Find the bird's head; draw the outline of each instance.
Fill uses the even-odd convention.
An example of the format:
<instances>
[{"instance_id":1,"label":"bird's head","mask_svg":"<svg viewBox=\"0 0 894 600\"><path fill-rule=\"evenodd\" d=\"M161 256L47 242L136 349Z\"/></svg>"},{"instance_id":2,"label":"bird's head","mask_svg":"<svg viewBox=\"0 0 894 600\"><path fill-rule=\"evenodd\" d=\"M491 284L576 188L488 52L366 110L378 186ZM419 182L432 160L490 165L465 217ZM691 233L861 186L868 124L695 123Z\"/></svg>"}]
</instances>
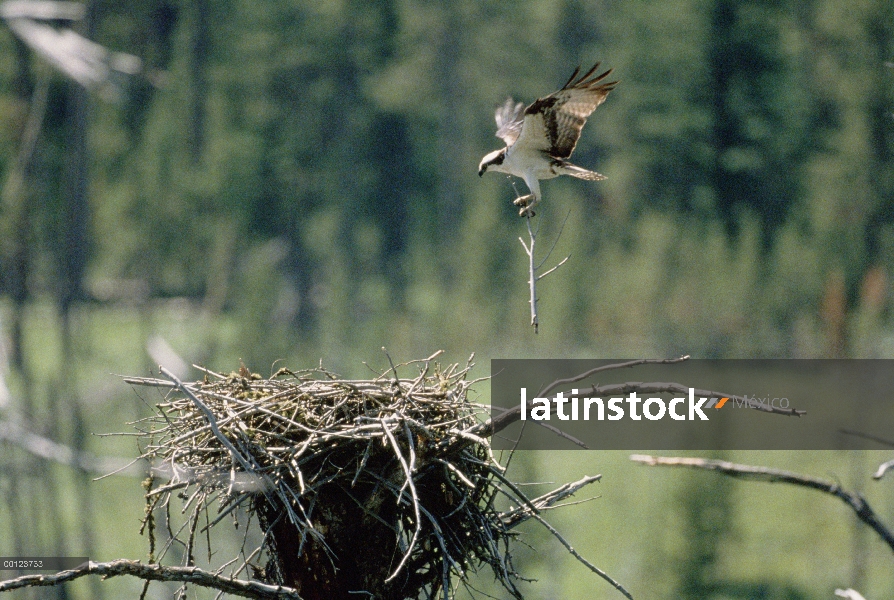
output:
<instances>
[{"instance_id":1,"label":"bird's head","mask_svg":"<svg viewBox=\"0 0 894 600\"><path fill-rule=\"evenodd\" d=\"M503 148L492 152L484 156L479 166L479 176L482 176L487 171L489 167L502 164L505 158L507 149Z\"/></svg>"}]
</instances>

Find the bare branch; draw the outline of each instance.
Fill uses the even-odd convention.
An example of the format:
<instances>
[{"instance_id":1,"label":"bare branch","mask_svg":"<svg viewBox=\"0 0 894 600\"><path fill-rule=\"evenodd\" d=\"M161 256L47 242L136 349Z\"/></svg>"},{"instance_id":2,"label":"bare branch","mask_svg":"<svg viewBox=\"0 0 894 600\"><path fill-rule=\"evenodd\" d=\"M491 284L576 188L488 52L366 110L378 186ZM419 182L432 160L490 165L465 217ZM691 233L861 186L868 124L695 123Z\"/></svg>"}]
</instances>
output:
<instances>
[{"instance_id":1,"label":"bare branch","mask_svg":"<svg viewBox=\"0 0 894 600\"><path fill-rule=\"evenodd\" d=\"M297 591L288 587L266 584L255 581L235 579L208 572L196 567L178 567L155 564L143 564L138 561L119 559L110 562L102 563L90 562L77 568L48 575L43 574L27 575L0 582L0 592L28 587L55 586L88 575L99 575L106 577L129 575L148 581L176 581L198 585L243 597L265 600L272 599L302 600Z\"/></svg>"},{"instance_id":2,"label":"bare branch","mask_svg":"<svg viewBox=\"0 0 894 600\"><path fill-rule=\"evenodd\" d=\"M848 600L866 600L861 594L856 591L852 589L835 589L835 595L844 598Z\"/></svg>"},{"instance_id":3,"label":"bare branch","mask_svg":"<svg viewBox=\"0 0 894 600\"><path fill-rule=\"evenodd\" d=\"M570 210L566 215L554 240L552 245L546 254L536 268L538 270L543 267L543 266L549 259L555 249L562 234L569 218L571 214Z\"/></svg>"},{"instance_id":4,"label":"bare branch","mask_svg":"<svg viewBox=\"0 0 894 600\"><path fill-rule=\"evenodd\" d=\"M631 455L631 460L652 466L675 466L717 471L727 475L770 482L783 482L818 490L832 495L840 499L854 511L859 519L870 527L894 550L894 534L882 523L861 494L844 490L836 483L792 472L771 468L738 464L720 460L685 457L662 457L646 455Z\"/></svg>"},{"instance_id":5,"label":"bare branch","mask_svg":"<svg viewBox=\"0 0 894 600\"><path fill-rule=\"evenodd\" d=\"M601 479L601 475L587 476L575 482L567 483L548 493L530 500L513 485L508 486L517 496L513 498L520 506L500 514L501 518L508 528L512 528L529 519L534 519L542 525L580 562L597 575L609 583L628 599L633 600L632 595L619 583L606 573L581 556L565 538L550 524L540 515L540 511L553 505L557 502L572 495L583 487ZM506 483L511 483L499 474L494 473Z\"/></svg>"},{"instance_id":6,"label":"bare branch","mask_svg":"<svg viewBox=\"0 0 894 600\"><path fill-rule=\"evenodd\" d=\"M539 227L536 229L531 227L531 220L534 215L531 211L524 212L529 238L527 243L519 236L520 241L528 258L528 278L531 324L534 328L535 334L539 332L539 321L537 309L537 299L536 283L545 276L555 271L569 260L570 256L566 257L553 267L542 273L537 274L551 255L563 230L568 217L564 221L556 239L544 258L537 264L535 260L535 248Z\"/></svg>"},{"instance_id":7,"label":"bare branch","mask_svg":"<svg viewBox=\"0 0 894 600\"><path fill-rule=\"evenodd\" d=\"M10 0L0 5L0 16L4 19L25 18L41 20L70 20L74 21L83 19L87 8L82 3L61 1Z\"/></svg>"},{"instance_id":8,"label":"bare branch","mask_svg":"<svg viewBox=\"0 0 894 600\"><path fill-rule=\"evenodd\" d=\"M78 451L68 446L59 443L31 431L20 423L9 421L0 421L0 440L10 443L35 456L62 464L71 466L84 472L102 474L112 473L133 476L142 476L145 472L144 468L136 464L139 459L133 460L126 460L113 457L100 457L88 452Z\"/></svg>"},{"instance_id":9,"label":"bare branch","mask_svg":"<svg viewBox=\"0 0 894 600\"><path fill-rule=\"evenodd\" d=\"M500 518L508 528L513 528L526 521L532 517L532 512L528 505L533 506L538 512L554 506L558 502L572 495L585 486L601 480L601 475L587 476L575 482L566 483L552 491L522 503L517 507L500 514Z\"/></svg>"},{"instance_id":10,"label":"bare branch","mask_svg":"<svg viewBox=\"0 0 894 600\"><path fill-rule=\"evenodd\" d=\"M570 259L570 255L563 259L557 264L553 267L538 276L537 280L543 279L547 275L555 271L564 264Z\"/></svg>"},{"instance_id":11,"label":"bare branch","mask_svg":"<svg viewBox=\"0 0 894 600\"><path fill-rule=\"evenodd\" d=\"M576 551L570 543L562 537L560 533L554 528L544 519L540 516L535 514L531 516L545 527L575 558L593 572L613 586L623 595L630 600L634 600L632 595L619 583L606 573L588 561Z\"/></svg>"},{"instance_id":12,"label":"bare branch","mask_svg":"<svg viewBox=\"0 0 894 600\"><path fill-rule=\"evenodd\" d=\"M688 394L690 387L673 382L653 382L649 383L635 382L625 382L625 383L583 388L579 390L579 395L596 395L615 396L619 394L627 394L631 392ZM737 404L765 412L787 416L796 417L806 414L806 410L796 409L784 409L760 403L754 399L725 392L697 388L693 388L694 394L698 396L715 397L726 397Z\"/></svg>"},{"instance_id":13,"label":"bare branch","mask_svg":"<svg viewBox=\"0 0 894 600\"><path fill-rule=\"evenodd\" d=\"M879 466L878 470L873 475L873 479L881 479L888 470L894 469L894 460L886 462Z\"/></svg>"},{"instance_id":14,"label":"bare branch","mask_svg":"<svg viewBox=\"0 0 894 600\"><path fill-rule=\"evenodd\" d=\"M44 21L58 19L46 10L27 10L28 5L43 5L47 7L52 3L16 3L5 3L0 15L14 34L36 53L68 77L89 89L98 89L112 99L119 97L124 76L138 74L142 68L142 61L134 55L113 51L82 36L71 28L58 29ZM83 15L83 8L66 10L63 3L54 3L63 6L61 11L52 10L66 19L76 19Z\"/></svg>"},{"instance_id":15,"label":"bare branch","mask_svg":"<svg viewBox=\"0 0 894 600\"><path fill-rule=\"evenodd\" d=\"M554 389L560 386L578 382L600 372L634 367L646 364L673 364L683 362L689 359L689 355L685 355L678 358L672 359L640 359L625 362L599 366L569 378L557 379L540 391L537 395L544 395L549 393Z\"/></svg>"},{"instance_id":16,"label":"bare branch","mask_svg":"<svg viewBox=\"0 0 894 600\"><path fill-rule=\"evenodd\" d=\"M537 312L537 307L536 284L537 280L534 254L536 239L536 235L531 227L531 217L529 212L526 216L526 223L529 234L529 238L530 242L526 248L529 260L529 290L530 296L529 300L531 319L531 324L534 328L535 334L539 333L539 322Z\"/></svg>"}]
</instances>

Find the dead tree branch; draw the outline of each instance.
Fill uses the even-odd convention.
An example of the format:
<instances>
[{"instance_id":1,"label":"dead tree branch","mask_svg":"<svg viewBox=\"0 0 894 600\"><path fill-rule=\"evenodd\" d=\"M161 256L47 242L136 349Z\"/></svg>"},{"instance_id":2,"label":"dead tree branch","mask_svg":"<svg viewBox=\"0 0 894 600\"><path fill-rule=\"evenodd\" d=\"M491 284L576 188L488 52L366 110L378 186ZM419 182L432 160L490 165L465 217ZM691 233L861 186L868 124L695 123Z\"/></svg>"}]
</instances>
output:
<instances>
[{"instance_id":1,"label":"dead tree branch","mask_svg":"<svg viewBox=\"0 0 894 600\"><path fill-rule=\"evenodd\" d=\"M855 590L851 589L835 589L835 595L846 599L847 600L866 600L860 593Z\"/></svg>"},{"instance_id":2,"label":"dead tree branch","mask_svg":"<svg viewBox=\"0 0 894 600\"><path fill-rule=\"evenodd\" d=\"M0 592L27 587L54 586L88 575L99 575L105 578L124 575L129 575L148 581L180 581L214 589L242 597L263 600L302 600L297 591L287 587L231 578L194 567L181 567L147 564L125 559L121 559L103 563L90 562L77 568L48 575L42 574L27 575L0 582Z\"/></svg>"},{"instance_id":3,"label":"dead tree branch","mask_svg":"<svg viewBox=\"0 0 894 600\"><path fill-rule=\"evenodd\" d=\"M570 543L554 528L539 515L533 515L531 516L547 529L577 560L583 564L590 570L610 584L629 600L634 600L632 595L619 583L606 573L588 561L576 551Z\"/></svg>"},{"instance_id":4,"label":"dead tree branch","mask_svg":"<svg viewBox=\"0 0 894 600\"><path fill-rule=\"evenodd\" d=\"M889 470L894 469L894 460L890 460L880 465L878 469L873 475L873 479L881 479L885 474Z\"/></svg>"},{"instance_id":5,"label":"dead tree branch","mask_svg":"<svg viewBox=\"0 0 894 600\"><path fill-rule=\"evenodd\" d=\"M35 433L21 423L14 421L0 421L0 440L16 446L28 453L43 459L70 466L87 473L107 474L111 472L131 476L142 476L146 469L138 464L139 460L125 460L113 457L103 457L80 451Z\"/></svg>"},{"instance_id":6,"label":"dead tree branch","mask_svg":"<svg viewBox=\"0 0 894 600\"><path fill-rule=\"evenodd\" d=\"M865 499L858 493L844 490L836 483L792 472L767 467L738 464L720 460L684 457L662 457L646 455L631 455L630 460L652 466L663 466L684 467L715 471L734 477L765 481L773 483L780 482L793 484L821 491L832 495L840 499L856 513L857 517L875 531L894 552L894 535L878 518Z\"/></svg>"},{"instance_id":7,"label":"dead tree branch","mask_svg":"<svg viewBox=\"0 0 894 600\"><path fill-rule=\"evenodd\" d=\"M601 479L601 475L584 477L579 481L568 483L544 495L521 504L517 507L501 515L504 522L510 529L527 520L533 518L542 525L580 562L593 572L610 584L629 600L633 600L632 595L616 580L581 556L565 538L540 515L540 511L551 507L560 500L570 496L583 487ZM518 499L510 496L511 500L517 501Z\"/></svg>"}]
</instances>

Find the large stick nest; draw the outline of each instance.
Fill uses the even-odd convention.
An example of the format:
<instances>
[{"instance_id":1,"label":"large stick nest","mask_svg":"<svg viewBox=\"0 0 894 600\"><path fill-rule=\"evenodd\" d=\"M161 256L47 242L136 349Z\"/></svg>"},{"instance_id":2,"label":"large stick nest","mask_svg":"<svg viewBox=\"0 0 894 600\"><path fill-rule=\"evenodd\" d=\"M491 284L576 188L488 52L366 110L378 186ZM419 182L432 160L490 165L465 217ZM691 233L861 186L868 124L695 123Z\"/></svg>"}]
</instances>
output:
<instances>
[{"instance_id":1,"label":"large stick nest","mask_svg":"<svg viewBox=\"0 0 894 600\"><path fill-rule=\"evenodd\" d=\"M471 359L465 366L433 364L431 358L397 366L369 380L345 380L322 368L300 371L281 370L268 380L243 369L227 376L207 371L203 381L185 384L163 370L170 379L128 379L130 383L172 388L155 413L141 428L146 437L144 456L152 461L154 474L147 485L148 518L177 495L184 499L188 521L179 534L187 547L184 562L191 563L199 515L213 527L237 507L258 519L264 536L261 547L249 554L243 549L242 571L249 564L257 578L296 589L304 599L369 597L362 590L377 598L452 598L458 582L467 582L468 574L486 563L509 593L520 598L508 548L514 526L573 490L567 487L531 502L507 480L486 439L474 435L489 408L469 401ZM514 502L507 511L500 512L494 502L501 493ZM268 559L262 568L249 561L263 553ZM399 377L399 369L415 372L412 378Z\"/></svg>"}]
</instances>

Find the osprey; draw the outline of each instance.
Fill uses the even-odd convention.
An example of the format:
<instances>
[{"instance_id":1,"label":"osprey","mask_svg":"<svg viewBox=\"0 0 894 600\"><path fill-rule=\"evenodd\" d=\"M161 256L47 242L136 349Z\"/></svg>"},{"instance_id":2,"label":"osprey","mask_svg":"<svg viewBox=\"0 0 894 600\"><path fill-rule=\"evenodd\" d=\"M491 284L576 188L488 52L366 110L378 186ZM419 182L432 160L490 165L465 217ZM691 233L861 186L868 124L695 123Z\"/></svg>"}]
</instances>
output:
<instances>
[{"instance_id":1,"label":"osprey","mask_svg":"<svg viewBox=\"0 0 894 600\"><path fill-rule=\"evenodd\" d=\"M510 174L523 179L532 193L516 199L514 203L521 207L520 216L533 216L532 208L541 200L539 180L567 175L586 180L604 180L604 175L574 165L567 161L575 147L587 118L605 99L618 82L601 83L611 72L611 68L600 75L591 77L601 63L597 63L589 71L579 77L580 67L576 69L569 80L560 90L537 100L526 108L522 103L515 103L511 97L496 110L497 136L505 141L506 147L485 155L479 166L479 177L489 170Z\"/></svg>"}]
</instances>

